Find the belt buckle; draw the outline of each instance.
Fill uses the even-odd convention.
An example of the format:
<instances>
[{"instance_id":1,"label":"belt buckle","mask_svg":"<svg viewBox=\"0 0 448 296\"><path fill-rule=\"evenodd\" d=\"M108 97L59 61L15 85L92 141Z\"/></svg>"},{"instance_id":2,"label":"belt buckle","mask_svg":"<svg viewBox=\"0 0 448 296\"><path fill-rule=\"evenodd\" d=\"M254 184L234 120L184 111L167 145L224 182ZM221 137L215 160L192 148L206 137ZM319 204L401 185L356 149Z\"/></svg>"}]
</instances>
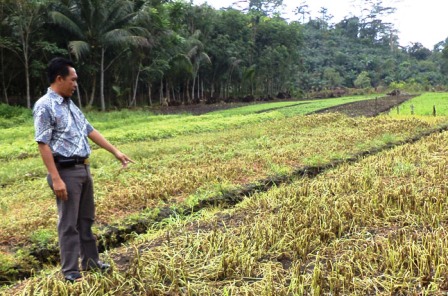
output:
<instances>
[{"instance_id":1,"label":"belt buckle","mask_svg":"<svg viewBox=\"0 0 448 296\"><path fill-rule=\"evenodd\" d=\"M83 164L85 165L89 165L90 163L90 162L89 158L87 158L85 159Z\"/></svg>"}]
</instances>

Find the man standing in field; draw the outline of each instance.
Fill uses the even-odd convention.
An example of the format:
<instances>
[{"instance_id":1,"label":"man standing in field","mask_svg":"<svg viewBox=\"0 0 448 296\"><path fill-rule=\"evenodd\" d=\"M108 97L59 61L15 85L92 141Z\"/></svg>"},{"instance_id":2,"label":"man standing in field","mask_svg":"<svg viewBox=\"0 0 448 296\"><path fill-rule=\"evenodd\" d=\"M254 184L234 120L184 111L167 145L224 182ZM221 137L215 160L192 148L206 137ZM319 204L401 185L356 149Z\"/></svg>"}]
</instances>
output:
<instances>
[{"instance_id":1,"label":"man standing in field","mask_svg":"<svg viewBox=\"0 0 448 296\"><path fill-rule=\"evenodd\" d=\"M72 282L81 280L81 276L78 261L81 256L81 270L97 269L102 271L107 270L110 266L99 261L99 256L95 237L91 230L95 214L94 203L93 186L88 159L91 151L87 138L111 153L126 167L132 160L107 141L99 132L92 127L78 107L70 99L77 87L77 75L72 62L63 58L55 58L48 64L47 73L50 86L46 94L37 101L33 110L35 137L43 161L48 171L47 180L56 196L58 213L58 233L61 261L61 266L65 279Z\"/></svg>"}]
</instances>

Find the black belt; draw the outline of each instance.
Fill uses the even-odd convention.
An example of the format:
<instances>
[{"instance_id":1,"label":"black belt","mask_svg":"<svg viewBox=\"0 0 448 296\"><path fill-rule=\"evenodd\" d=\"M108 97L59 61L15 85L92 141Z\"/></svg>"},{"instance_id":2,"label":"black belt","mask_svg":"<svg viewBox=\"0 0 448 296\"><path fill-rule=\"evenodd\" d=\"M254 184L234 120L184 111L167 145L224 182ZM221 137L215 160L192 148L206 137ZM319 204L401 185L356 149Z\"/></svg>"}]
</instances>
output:
<instances>
[{"instance_id":1,"label":"black belt","mask_svg":"<svg viewBox=\"0 0 448 296\"><path fill-rule=\"evenodd\" d=\"M73 166L79 164L89 164L89 160L88 157L68 157L58 156L54 156L54 160L56 164L58 164L62 167L68 167Z\"/></svg>"}]
</instances>

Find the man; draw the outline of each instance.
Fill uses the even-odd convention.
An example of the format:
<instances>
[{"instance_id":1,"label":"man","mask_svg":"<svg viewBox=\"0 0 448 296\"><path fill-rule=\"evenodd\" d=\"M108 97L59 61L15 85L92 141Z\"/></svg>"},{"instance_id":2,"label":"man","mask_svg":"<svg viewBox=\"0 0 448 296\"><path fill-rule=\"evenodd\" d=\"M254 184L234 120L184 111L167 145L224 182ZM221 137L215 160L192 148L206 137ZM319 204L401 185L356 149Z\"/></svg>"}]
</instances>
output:
<instances>
[{"instance_id":1,"label":"man","mask_svg":"<svg viewBox=\"0 0 448 296\"><path fill-rule=\"evenodd\" d=\"M61 268L66 280L74 282L82 279L78 261L81 256L81 270L88 270L95 269L104 271L110 267L100 261L96 241L91 229L94 221L94 207L93 186L88 159L91 151L87 138L111 153L126 167L132 160L107 141L98 131L94 129L70 98L77 87L77 75L72 62L63 58L55 58L49 62L47 70L48 79L50 84L47 93L36 102L33 111L35 130L35 139L38 144L39 152L48 171L47 180L56 196L58 213L58 233L61 261Z\"/></svg>"}]
</instances>

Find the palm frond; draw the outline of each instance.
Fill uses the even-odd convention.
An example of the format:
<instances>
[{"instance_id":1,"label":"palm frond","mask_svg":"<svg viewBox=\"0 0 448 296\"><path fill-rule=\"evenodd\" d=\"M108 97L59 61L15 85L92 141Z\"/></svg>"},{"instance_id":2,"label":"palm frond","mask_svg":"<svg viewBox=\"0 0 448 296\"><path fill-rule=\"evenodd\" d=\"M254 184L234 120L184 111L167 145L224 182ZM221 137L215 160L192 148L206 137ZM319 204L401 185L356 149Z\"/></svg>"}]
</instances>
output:
<instances>
[{"instance_id":1,"label":"palm frond","mask_svg":"<svg viewBox=\"0 0 448 296\"><path fill-rule=\"evenodd\" d=\"M170 63L171 64L171 68L183 69L185 71L189 73L192 73L193 71L193 65L190 60L189 57L184 54L179 54L174 57L173 58Z\"/></svg>"},{"instance_id":2,"label":"palm frond","mask_svg":"<svg viewBox=\"0 0 448 296\"><path fill-rule=\"evenodd\" d=\"M191 58L197 55L197 54L199 50L198 46L194 46L188 51L187 55L190 59Z\"/></svg>"},{"instance_id":3,"label":"palm frond","mask_svg":"<svg viewBox=\"0 0 448 296\"><path fill-rule=\"evenodd\" d=\"M81 59L82 56L89 53L90 51L90 47L88 43L84 41L71 41L68 46L70 50L75 56L77 60Z\"/></svg>"},{"instance_id":4,"label":"palm frond","mask_svg":"<svg viewBox=\"0 0 448 296\"><path fill-rule=\"evenodd\" d=\"M207 63L211 64L211 59L207 53L203 52L201 52L199 56L199 60L200 62L205 60Z\"/></svg>"},{"instance_id":5,"label":"palm frond","mask_svg":"<svg viewBox=\"0 0 448 296\"><path fill-rule=\"evenodd\" d=\"M56 24L61 27L70 32L75 34L80 39L84 38L84 34L82 29L71 19L65 15L60 12L56 11L51 11L49 14L50 18L54 24Z\"/></svg>"},{"instance_id":6,"label":"palm frond","mask_svg":"<svg viewBox=\"0 0 448 296\"><path fill-rule=\"evenodd\" d=\"M106 33L103 37L103 41L105 45L123 45L130 44L138 46L149 46L149 42L147 38L140 36L133 35L133 34L126 29L116 29Z\"/></svg>"}]
</instances>

